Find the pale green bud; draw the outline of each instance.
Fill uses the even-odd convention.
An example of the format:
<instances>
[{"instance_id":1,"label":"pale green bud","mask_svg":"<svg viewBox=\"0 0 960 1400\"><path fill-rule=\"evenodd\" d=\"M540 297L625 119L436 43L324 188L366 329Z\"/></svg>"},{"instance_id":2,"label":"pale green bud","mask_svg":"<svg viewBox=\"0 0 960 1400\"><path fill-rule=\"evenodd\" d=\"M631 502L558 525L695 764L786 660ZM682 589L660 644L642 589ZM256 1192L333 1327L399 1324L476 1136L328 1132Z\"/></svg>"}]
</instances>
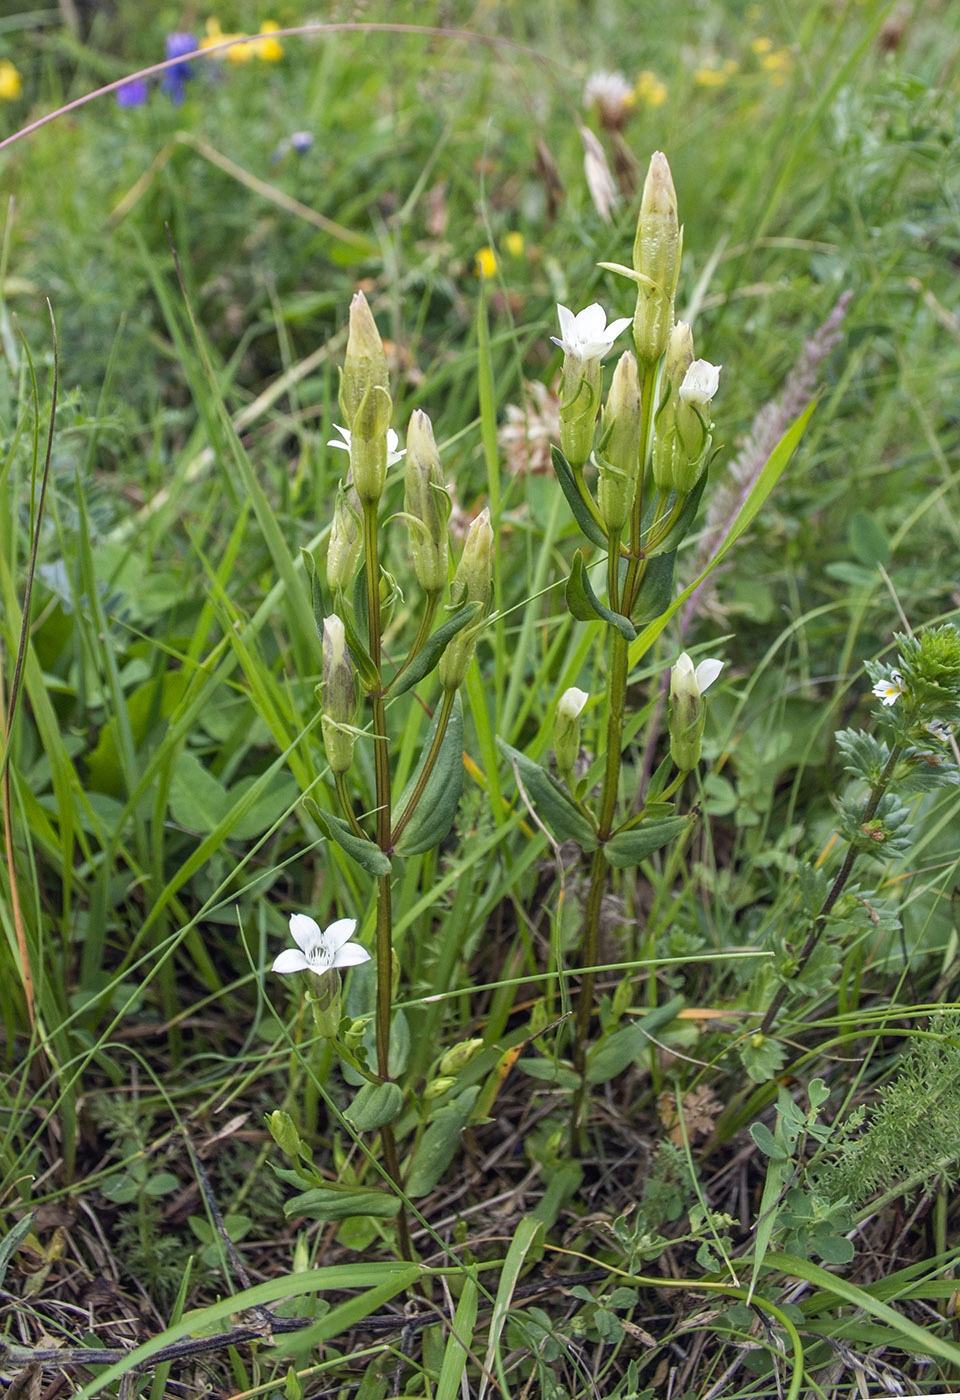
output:
<instances>
[{"instance_id":1,"label":"pale green bud","mask_svg":"<svg viewBox=\"0 0 960 1400\"><path fill-rule=\"evenodd\" d=\"M350 433L350 459L353 482L360 500L366 503L376 503L381 497L391 454L389 439L389 425L392 412L392 401L388 392L375 384L366 393L358 406Z\"/></svg>"},{"instance_id":2,"label":"pale green bud","mask_svg":"<svg viewBox=\"0 0 960 1400\"><path fill-rule=\"evenodd\" d=\"M429 417L420 409L412 415L407 434L407 452L404 473L404 509L409 519L410 543L416 577L422 589L430 596L445 589L448 577L448 557L447 524L451 502L444 485L441 463Z\"/></svg>"},{"instance_id":3,"label":"pale green bud","mask_svg":"<svg viewBox=\"0 0 960 1400\"><path fill-rule=\"evenodd\" d=\"M718 388L720 367L699 358L690 365L679 388L677 412L677 432L679 448L675 487L679 495L686 495L693 489L704 467L711 442L711 402Z\"/></svg>"},{"instance_id":4,"label":"pale green bud","mask_svg":"<svg viewBox=\"0 0 960 1400\"><path fill-rule=\"evenodd\" d=\"M441 1059L438 1068L440 1075L445 1076L455 1076L471 1061L483 1046L483 1040L479 1038L474 1038L457 1043L446 1052Z\"/></svg>"},{"instance_id":5,"label":"pale green bud","mask_svg":"<svg viewBox=\"0 0 960 1400\"><path fill-rule=\"evenodd\" d=\"M587 693L573 686L565 691L558 702L554 725L554 751L559 771L565 776L570 774L579 755L581 730L581 713L589 698Z\"/></svg>"},{"instance_id":6,"label":"pale green bud","mask_svg":"<svg viewBox=\"0 0 960 1400\"><path fill-rule=\"evenodd\" d=\"M326 572L328 586L334 594L338 589L346 591L352 583L355 576L362 548L362 506L356 492L352 487L345 491L341 486L338 491L327 549Z\"/></svg>"},{"instance_id":7,"label":"pale green bud","mask_svg":"<svg viewBox=\"0 0 960 1400\"><path fill-rule=\"evenodd\" d=\"M319 1034L326 1039L335 1039L338 1034L341 1017L341 991L340 974L334 967L320 974L311 972L307 974L312 989L308 996L315 1025Z\"/></svg>"},{"instance_id":8,"label":"pale green bud","mask_svg":"<svg viewBox=\"0 0 960 1400\"><path fill-rule=\"evenodd\" d=\"M355 738L352 729L356 708L356 679L346 640L343 622L335 613L324 619L322 645L322 679L320 688L322 710L321 725L326 757L333 773L346 773L352 761Z\"/></svg>"},{"instance_id":9,"label":"pale green bud","mask_svg":"<svg viewBox=\"0 0 960 1400\"><path fill-rule=\"evenodd\" d=\"M723 662L713 659L704 659L695 668L688 653L682 653L671 669L670 679L669 727L671 742L671 756L676 767L683 773L692 770L699 763L706 711L703 694L721 672Z\"/></svg>"},{"instance_id":10,"label":"pale green bud","mask_svg":"<svg viewBox=\"0 0 960 1400\"><path fill-rule=\"evenodd\" d=\"M310 1266L310 1248L309 1241L306 1231L298 1232L293 1254L292 1265L293 1274L306 1272Z\"/></svg>"},{"instance_id":11,"label":"pale green bud","mask_svg":"<svg viewBox=\"0 0 960 1400\"><path fill-rule=\"evenodd\" d=\"M274 1140L287 1157L296 1163L299 1159L300 1137L297 1129L290 1115L283 1110L275 1110L266 1116L266 1122L270 1133Z\"/></svg>"},{"instance_id":12,"label":"pale green bud","mask_svg":"<svg viewBox=\"0 0 960 1400\"><path fill-rule=\"evenodd\" d=\"M388 393L389 385L386 357L379 332L363 292L358 290L350 304L348 339L340 387L340 404L348 429L355 432L355 418L363 401L373 387L378 386Z\"/></svg>"},{"instance_id":13,"label":"pale green bud","mask_svg":"<svg viewBox=\"0 0 960 1400\"><path fill-rule=\"evenodd\" d=\"M488 507L484 509L471 524L451 587L451 602L454 608L473 601L481 604L481 614L489 602L492 580L494 538ZM442 686L448 690L456 689L463 681L474 653L479 626L475 623L461 630L451 639L441 657L438 670Z\"/></svg>"},{"instance_id":14,"label":"pale green bud","mask_svg":"<svg viewBox=\"0 0 960 1400\"><path fill-rule=\"evenodd\" d=\"M635 357L627 351L618 361L603 412L601 438L597 453L599 471L598 504L601 517L609 532L621 530L630 516L639 471L643 432L640 382Z\"/></svg>"},{"instance_id":15,"label":"pale green bud","mask_svg":"<svg viewBox=\"0 0 960 1400\"><path fill-rule=\"evenodd\" d=\"M455 1078L450 1076L439 1076L426 1084L423 1094L423 1098L426 1102L438 1097L449 1091L457 1082Z\"/></svg>"},{"instance_id":16,"label":"pale green bud","mask_svg":"<svg viewBox=\"0 0 960 1400\"><path fill-rule=\"evenodd\" d=\"M638 281L638 295L634 321L634 336L639 358L647 366L655 364L664 352L673 322L675 293L679 274L682 244L682 231L679 225L676 195L668 161L660 151L652 155L645 181L633 252L633 267L643 280Z\"/></svg>"},{"instance_id":17,"label":"pale green bud","mask_svg":"<svg viewBox=\"0 0 960 1400\"><path fill-rule=\"evenodd\" d=\"M660 387L660 407L656 415L654 437L651 459L654 482L658 490L666 494L674 488L677 471L677 459L680 451L677 418L680 387L694 358L694 346L691 328L686 322L679 322L673 328L669 336Z\"/></svg>"}]
</instances>

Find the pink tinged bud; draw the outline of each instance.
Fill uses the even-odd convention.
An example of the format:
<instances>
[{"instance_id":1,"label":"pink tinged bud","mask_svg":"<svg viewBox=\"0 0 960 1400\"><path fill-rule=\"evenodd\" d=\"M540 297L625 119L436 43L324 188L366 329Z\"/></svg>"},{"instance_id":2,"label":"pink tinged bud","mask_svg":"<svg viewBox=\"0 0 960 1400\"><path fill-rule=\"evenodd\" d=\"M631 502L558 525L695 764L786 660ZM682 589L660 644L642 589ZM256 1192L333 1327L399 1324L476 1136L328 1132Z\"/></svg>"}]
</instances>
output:
<instances>
[{"instance_id":1,"label":"pink tinged bud","mask_svg":"<svg viewBox=\"0 0 960 1400\"><path fill-rule=\"evenodd\" d=\"M416 576L421 587L428 595L441 592L448 581L447 521L451 506L450 496L445 489L441 464L430 420L427 414L417 409L412 416L407 435L407 452L404 476L405 487L404 508L410 533L410 544Z\"/></svg>"},{"instance_id":2,"label":"pink tinged bud","mask_svg":"<svg viewBox=\"0 0 960 1400\"><path fill-rule=\"evenodd\" d=\"M333 773L343 773L348 770L352 761L355 738L352 728L356 709L356 680L346 640L343 622L335 613L324 619L322 644L321 725L326 757Z\"/></svg>"},{"instance_id":3,"label":"pink tinged bud","mask_svg":"<svg viewBox=\"0 0 960 1400\"><path fill-rule=\"evenodd\" d=\"M603 413L601 440L596 454L599 469L598 504L601 517L608 531L621 530L629 517L639 474L643 432L640 382L635 357L627 351L617 364Z\"/></svg>"},{"instance_id":4,"label":"pink tinged bud","mask_svg":"<svg viewBox=\"0 0 960 1400\"><path fill-rule=\"evenodd\" d=\"M647 365L655 364L664 352L673 323L674 299L679 273L682 244L682 231L679 225L676 195L668 161L660 151L652 155L645 181L633 252L633 270L639 275L637 305L634 318L634 335L639 358Z\"/></svg>"}]
</instances>

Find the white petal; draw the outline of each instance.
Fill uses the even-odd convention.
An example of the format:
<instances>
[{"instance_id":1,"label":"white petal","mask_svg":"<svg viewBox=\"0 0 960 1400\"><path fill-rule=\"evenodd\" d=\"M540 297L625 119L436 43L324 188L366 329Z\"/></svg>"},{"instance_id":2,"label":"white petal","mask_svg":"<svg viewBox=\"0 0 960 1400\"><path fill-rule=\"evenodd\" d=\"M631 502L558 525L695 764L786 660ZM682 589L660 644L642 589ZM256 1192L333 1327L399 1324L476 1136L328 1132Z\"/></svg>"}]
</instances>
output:
<instances>
[{"instance_id":1,"label":"white petal","mask_svg":"<svg viewBox=\"0 0 960 1400\"><path fill-rule=\"evenodd\" d=\"M558 703L558 712L564 716L574 719L580 715L589 698L588 693L576 687L571 687L563 693Z\"/></svg>"},{"instance_id":2,"label":"white petal","mask_svg":"<svg viewBox=\"0 0 960 1400\"><path fill-rule=\"evenodd\" d=\"M605 338L606 316L604 309L599 303L593 303L581 311L576 317L576 332L583 342L591 342L601 341Z\"/></svg>"},{"instance_id":3,"label":"white petal","mask_svg":"<svg viewBox=\"0 0 960 1400\"><path fill-rule=\"evenodd\" d=\"M350 451L351 434L349 430L338 425L334 425L335 430L341 434L343 441L333 440L328 441L327 446Z\"/></svg>"},{"instance_id":4,"label":"white petal","mask_svg":"<svg viewBox=\"0 0 960 1400\"><path fill-rule=\"evenodd\" d=\"M340 948L334 957L331 966L335 968L342 968L359 965L371 959L371 954L358 943L347 943Z\"/></svg>"},{"instance_id":5,"label":"white petal","mask_svg":"<svg viewBox=\"0 0 960 1400\"><path fill-rule=\"evenodd\" d=\"M610 344L620 335L625 328L631 324L632 318L628 317L619 318L609 324L606 328L606 338Z\"/></svg>"},{"instance_id":6,"label":"white petal","mask_svg":"<svg viewBox=\"0 0 960 1400\"><path fill-rule=\"evenodd\" d=\"M282 974L287 974L310 969L310 965L302 952L296 949L286 949L278 955L272 966L271 971Z\"/></svg>"},{"instance_id":7,"label":"white petal","mask_svg":"<svg viewBox=\"0 0 960 1400\"><path fill-rule=\"evenodd\" d=\"M334 954L353 936L357 926L357 919L343 918L332 923L324 932L324 939L327 948Z\"/></svg>"},{"instance_id":8,"label":"white petal","mask_svg":"<svg viewBox=\"0 0 960 1400\"><path fill-rule=\"evenodd\" d=\"M688 654L686 652L681 653L674 665L673 669L678 672L678 676L684 677L694 674L694 667L691 659Z\"/></svg>"},{"instance_id":9,"label":"white petal","mask_svg":"<svg viewBox=\"0 0 960 1400\"><path fill-rule=\"evenodd\" d=\"M695 673L695 680L698 690L701 694L717 679L724 665L722 661L714 659L705 659L697 665Z\"/></svg>"},{"instance_id":10,"label":"white petal","mask_svg":"<svg viewBox=\"0 0 960 1400\"><path fill-rule=\"evenodd\" d=\"M576 319L571 311L565 306L558 304L557 309L560 326L562 340L565 344L570 341L574 331Z\"/></svg>"},{"instance_id":11,"label":"white petal","mask_svg":"<svg viewBox=\"0 0 960 1400\"><path fill-rule=\"evenodd\" d=\"M704 359L698 359L691 364L687 370L679 391L679 397L682 402L695 404L699 406L708 406L718 389L721 366L715 366Z\"/></svg>"},{"instance_id":12,"label":"white petal","mask_svg":"<svg viewBox=\"0 0 960 1400\"><path fill-rule=\"evenodd\" d=\"M307 953L322 939L322 931L315 920L305 914L295 914L290 917L290 933L294 940L303 951Z\"/></svg>"}]
</instances>

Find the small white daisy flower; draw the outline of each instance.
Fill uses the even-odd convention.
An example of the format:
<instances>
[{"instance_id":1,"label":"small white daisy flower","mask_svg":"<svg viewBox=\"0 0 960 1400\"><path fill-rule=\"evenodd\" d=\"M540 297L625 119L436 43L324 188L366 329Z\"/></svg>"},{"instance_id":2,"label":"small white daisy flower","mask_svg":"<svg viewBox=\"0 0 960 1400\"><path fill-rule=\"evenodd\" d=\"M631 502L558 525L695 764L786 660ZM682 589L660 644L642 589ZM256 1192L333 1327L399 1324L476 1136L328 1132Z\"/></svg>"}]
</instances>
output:
<instances>
[{"instance_id":1,"label":"small white daisy flower","mask_svg":"<svg viewBox=\"0 0 960 1400\"><path fill-rule=\"evenodd\" d=\"M881 680L873 688L872 693L884 706L891 707L905 692L905 688L902 675L899 671L893 670L889 680Z\"/></svg>"},{"instance_id":2,"label":"small white daisy flower","mask_svg":"<svg viewBox=\"0 0 960 1400\"><path fill-rule=\"evenodd\" d=\"M330 970L358 965L370 960L371 954L359 944L350 942L358 924L355 919L338 919L324 930L310 916L295 914L290 917L290 933L298 947L282 951L275 960L271 970L281 974L308 971L320 975Z\"/></svg>"}]
</instances>

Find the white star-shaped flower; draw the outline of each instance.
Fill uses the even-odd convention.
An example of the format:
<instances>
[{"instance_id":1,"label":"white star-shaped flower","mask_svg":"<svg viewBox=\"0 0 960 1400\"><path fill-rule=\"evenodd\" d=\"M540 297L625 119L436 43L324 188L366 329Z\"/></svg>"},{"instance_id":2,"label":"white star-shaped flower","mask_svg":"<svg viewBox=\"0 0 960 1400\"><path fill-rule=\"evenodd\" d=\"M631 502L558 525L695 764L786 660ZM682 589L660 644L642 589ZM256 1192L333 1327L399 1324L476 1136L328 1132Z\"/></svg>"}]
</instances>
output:
<instances>
[{"instance_id":1,"label":"white star-shaped flower","mask_svg":"<svg viewBox=\"0 0 960 1400\"><path fill-rule=\"evenodd\" d=\"M290 934L299 948L283 950L275 960L271 971L282 974L309 971L319 975L331 969L355 966L370 960L370 953L359 944L350 942L357 925L356 919L338 919L324 930L310 916L295 914L290 917Z\"/></svg>"},{"instance_id":2,"label":"white star-shaped flower","mask_svg":"<svg viewBox=\"0 0 960 1400\"><path fill-rule=\"evenodd\" d=\"M406 449L399 450L399 440L397 432L393 429L387 429L387 469L400 461L405 454ZM339 425L334 425L336 431L341 434L343 441L329 440L327 446L343 450L350 451L351 441L351 431Z\"/></svg>"},{"instance_id":3,"label":"white star-shaped flower","mask_svg":"<svg viewBox=\"0 0 960 1400\"><path fill-rule=\"evenodd\" d=\"M619 334L631 323L631 317L620 318L607 325L605 312L599 303L594 303L575 315L567 307L558 304L557 308L562 338L550 337L566 353L583 360L602 360L610 350Z\"/></svg>"},{"instance_id":4,"label":"white star-shaped flower","mask_svg":"<svg viewBox=\"0 0 960 1400\"><path fill-rule=\"evenodd\" d=\"M873 687L872 694L879 699L884 706L892 706L905 692L905 688L902 675L899 671L893 670L889 680L881 680Z\"/></svg>"},{"instance_id":5,"label":"white star-shaped flower","mask_svg":"<svg viewBox=\"0 0 960 1400\"><path fill-rule=\"evenodd\" d=\"M718 677L724 664L721 660L707 658L699 662L695 669L689 654L684 652L678 658L672 669L675 675L671 677L671 689L676 690L695 691L699 697Z\"/></svg>"},{"instance_id":6,"label":"white star-shaped flower","mask_svg":"<svg viewBox=\"0 0 960 1400\"><path fill-rule=\"evenodd\" d=\"M719 386L719 374L722 366L716 366L704 359L698 359L689 365L679 390L680 401L698 408L709 417L709 405Z\"/></svg>"}]
</instances>

